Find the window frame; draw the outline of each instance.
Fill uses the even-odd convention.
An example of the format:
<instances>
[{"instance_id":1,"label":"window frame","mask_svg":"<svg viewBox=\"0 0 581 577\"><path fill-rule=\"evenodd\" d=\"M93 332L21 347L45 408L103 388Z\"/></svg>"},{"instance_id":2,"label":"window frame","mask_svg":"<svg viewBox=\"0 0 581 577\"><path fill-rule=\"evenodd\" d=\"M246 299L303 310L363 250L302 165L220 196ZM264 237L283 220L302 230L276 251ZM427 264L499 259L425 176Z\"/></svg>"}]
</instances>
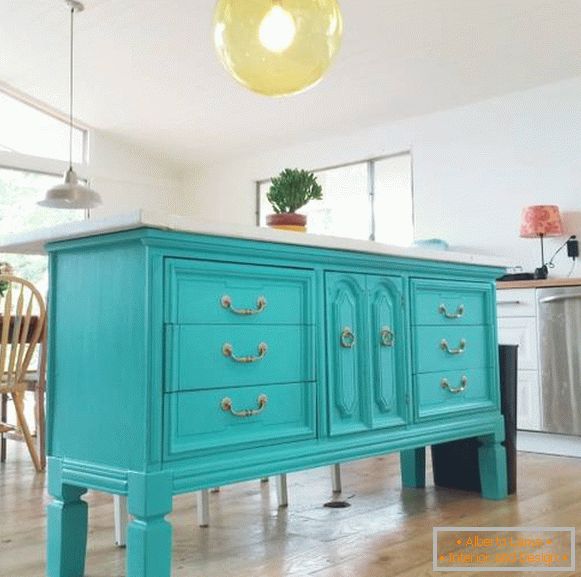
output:
<instances>
[{"instance_id":1,"label":"window frame","mask_svg":"<svg viewBox=\"0 0 581 577\"><path fill-rule=\"evenodd\" d=\"M410 179L411 186L412 228L415 236L415 198L414 175L414 156L412 148L395 153L378 156L318 168L310 170L316 175L318 173L336 169L344 168L356 165L367 165L368 188L368 192L370 211L370 231L369 240L375 242L376 232L375 199L375 164L378 162L409 155L410 159L410 168L411 172ZM261 198L261 186L271 181L273 177L256 180L255 185L256 209L255 211L256 225L260 228L261 212L260 214Z\"/></svg>"},{"instance_id":2,"label":"window frame","mask_svg":"<svg viewBox=\"0 0 581 577\"><path fill-rule=\"evenodd\" d=\"M0 168L17 170L57 177L64 175L69 165L68 161L47 158L10 151L0 150ZM0 84L0 92L8 97L18 101L27 106L68 125L69 121L68 116L31 97L4 84ZM90 184L88 173L89 157L89 147L91 135L91 129L86 125L73 119L73 127L82 132L82 162L72 164L80 179ZM88 218L87 211L84 218Z\"/></svg>"}]
</instances>

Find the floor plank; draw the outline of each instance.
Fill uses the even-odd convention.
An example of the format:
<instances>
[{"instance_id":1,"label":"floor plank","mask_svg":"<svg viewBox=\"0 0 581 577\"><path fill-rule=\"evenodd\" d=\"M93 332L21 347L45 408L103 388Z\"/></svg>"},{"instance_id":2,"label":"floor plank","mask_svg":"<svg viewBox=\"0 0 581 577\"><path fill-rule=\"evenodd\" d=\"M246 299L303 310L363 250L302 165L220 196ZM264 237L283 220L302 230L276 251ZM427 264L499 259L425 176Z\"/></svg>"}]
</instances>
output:
<instances>
[{"instance_id":1,"label":"floor plank","mask_svg":"<svg viewBox=\"0 0 581 577\"><path fill-rule=\"evenodd\" d=\"M477 494L436 488L430 480L425 490L401 488L398 455L344 464L343 469L343 498L352 506L344 509L327 509L322 505L332 497L329 469L318 469L289 476L290 506L286 509L277 510L274 483L250 482L224 488L210 496L211 526L201 530L196 524L194 494L175 498L171 520L174 526L174 577L479 577L482 573L432 572L432 526L581 526L581 459L521 453L519 457L519 494L501 502L484 501ZM8 463L0 465L0 577L42 577L44 573L45 507L48 501L44 475L35 474L22 445L10 442ZM113 510L111 496L90 492L87 497L90 507L89 546L86 577L120 577L124 575L124 551L113 546ZM567 573L542 572L545 577L581 575L581 572ZM530 577L532 573L512 572L511 577ZM581 548L577 542L577 556L581 559Z\"/></svg>"}]
</instances>

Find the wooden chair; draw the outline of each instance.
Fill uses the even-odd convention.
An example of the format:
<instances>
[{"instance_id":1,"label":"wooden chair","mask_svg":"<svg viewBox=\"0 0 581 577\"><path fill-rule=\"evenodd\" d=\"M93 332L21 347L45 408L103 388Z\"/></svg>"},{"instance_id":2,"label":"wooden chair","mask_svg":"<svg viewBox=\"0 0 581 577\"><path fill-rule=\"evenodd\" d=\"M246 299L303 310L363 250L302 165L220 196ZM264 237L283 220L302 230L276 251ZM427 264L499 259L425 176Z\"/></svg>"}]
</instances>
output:
<instances>
[{"instance_id":1,"label":"wooden chair","mask_svg":"<svg viewBox=\"0 0 581 577\"><path fill-rule=\"evenodd\" d=\"M38 374L36 389L44 391L44 372L46 349L43 345L45 337L46 309L42 295L29 281L10 275L0 275L0 284L3 294L0 298L0 394L2 398L2 412L0 416L0 429L3 461L6 454L5 435L17 433L23 437L36 470L41 471L44 467L44 450L39 454L26 419L24 409L24 397L26 390L30 388L30 365L38 352ZM42 448L44 436L44 398L37 400L37 437ZM10 398L13 402L16 415L16 424L7 423L7 402Z\"/></svg>"}]
</instances>

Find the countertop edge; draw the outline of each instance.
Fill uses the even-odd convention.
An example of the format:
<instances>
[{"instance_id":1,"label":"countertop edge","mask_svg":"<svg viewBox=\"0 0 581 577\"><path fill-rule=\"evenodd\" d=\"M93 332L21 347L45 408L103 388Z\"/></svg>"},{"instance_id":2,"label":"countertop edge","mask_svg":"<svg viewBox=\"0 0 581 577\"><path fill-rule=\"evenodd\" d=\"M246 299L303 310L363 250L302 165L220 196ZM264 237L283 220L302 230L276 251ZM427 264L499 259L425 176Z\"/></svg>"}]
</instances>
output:
<instances>
[{"instance_id":1,"label":"countertop edge","mask_svg":"<svg viewBox=\"0 0 581 577\"><path fill-rule=\"evenodd\" d=\"M497 281L497 289L500 290L532 288L566 287L567 286L581 286L581 278L556 278L552 279L541 279L521 281Z\"/></svg>"},{"instance_id":2,"label":"countertop edge","mask_svg":"<svg viewBox=\"0 0 581 577\"><path fill-rule=\"evenodd\" d=\"M438 251L412 247L401 247L368 241L329 236L298 233L265 228L209 222L193 218L142 210L137 210L124 214L100 219L80 221L6 237L0 238L0 252L26 254L45 254L44 246L50 243L136 229L146 227L171 231L260 241L341 250L406 258L492 267L502 269L507 268L508 262L499 257L472 254L450 251Z\"/></svg>"}]
</instances>

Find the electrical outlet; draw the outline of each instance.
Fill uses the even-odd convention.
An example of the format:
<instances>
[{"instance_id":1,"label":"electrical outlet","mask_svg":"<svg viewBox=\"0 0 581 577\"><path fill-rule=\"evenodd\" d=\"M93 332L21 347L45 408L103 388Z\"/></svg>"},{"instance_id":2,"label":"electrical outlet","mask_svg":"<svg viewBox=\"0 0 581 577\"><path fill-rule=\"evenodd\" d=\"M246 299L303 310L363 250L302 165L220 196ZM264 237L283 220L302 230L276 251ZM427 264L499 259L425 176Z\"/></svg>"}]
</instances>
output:
<instances>
[{"instance_id":1,"label":"electrical outlet","mask_svg":"<svg viewBox=\"0 0 581 577\"><path fill-rule=\"evenodd\" d=\"M579 241L577 240L575 235L573 235L567 242L567 254L569 258L573 258L574 259L578 257L579 255Z\"/></svg>"}]
</instances>

